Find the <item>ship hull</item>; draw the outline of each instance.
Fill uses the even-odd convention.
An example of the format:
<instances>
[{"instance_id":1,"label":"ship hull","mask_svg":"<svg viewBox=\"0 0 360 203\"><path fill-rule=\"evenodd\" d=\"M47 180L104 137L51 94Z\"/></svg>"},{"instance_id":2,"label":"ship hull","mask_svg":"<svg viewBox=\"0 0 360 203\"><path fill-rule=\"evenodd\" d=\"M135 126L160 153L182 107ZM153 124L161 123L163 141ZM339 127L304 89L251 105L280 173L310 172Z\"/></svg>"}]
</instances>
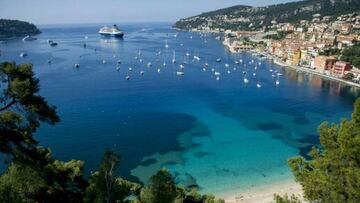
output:
<instances>
[{"instance_id":1,"label":"ship hull","mask_svg":"<svg viewBox=\"0 0 360 203\"><path fill-rule=\"evenodd\" d=\"M106 37L110 37L123 38L124 34L125 33L115 33L117 34L109 33L100 33L100 35Z\"/></svg>"}]
</instances>

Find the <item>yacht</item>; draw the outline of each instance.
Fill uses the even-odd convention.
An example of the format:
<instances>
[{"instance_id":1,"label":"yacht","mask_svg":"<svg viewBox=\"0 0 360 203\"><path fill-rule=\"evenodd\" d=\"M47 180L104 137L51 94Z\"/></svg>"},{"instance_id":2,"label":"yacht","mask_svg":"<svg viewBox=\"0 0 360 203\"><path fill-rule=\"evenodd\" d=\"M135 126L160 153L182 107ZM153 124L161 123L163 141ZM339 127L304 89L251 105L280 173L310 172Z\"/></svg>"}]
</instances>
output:
<instances>
[{"instance_id":1,"label":"yacht","mask_svg":"<svg viewBox=\"0 0 360 203\"><path fill-rule=\"evenodd\" d=\"M118 28L116 24L113 25L113 26L109 28L110 27L105 26L100 29L99 32L100 35L104 36L117 37L122 38L124 35L124 33Z\"/></svg>"},{"instance_id":2,"label":"yacht","mask_svg":"<svg viewBox=\"0 0 360 203\"><path fill-rule=\"evenodd\" d=\"M182 71L178 71L177 70L176 75L181 76L185 75L184 74L184 72Z\"/></svg>"}]
</instances>

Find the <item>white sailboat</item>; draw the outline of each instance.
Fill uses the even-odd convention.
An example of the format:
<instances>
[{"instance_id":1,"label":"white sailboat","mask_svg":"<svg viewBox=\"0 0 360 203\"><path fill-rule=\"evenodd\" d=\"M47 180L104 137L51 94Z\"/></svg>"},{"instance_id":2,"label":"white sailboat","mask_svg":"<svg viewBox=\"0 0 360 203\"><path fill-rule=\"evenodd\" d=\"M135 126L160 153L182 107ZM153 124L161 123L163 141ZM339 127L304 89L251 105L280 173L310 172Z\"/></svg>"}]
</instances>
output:
<instances>
[{"instance_id":1,"label":"white sailboat","mask_svg":"<svg viewBox=\"0 0 360 203\"><path fill-rule=\"evenodd\" d=\"M176 63L176 53L174 49L173 54L172 63Z\"/></svg>"}]
</instances>

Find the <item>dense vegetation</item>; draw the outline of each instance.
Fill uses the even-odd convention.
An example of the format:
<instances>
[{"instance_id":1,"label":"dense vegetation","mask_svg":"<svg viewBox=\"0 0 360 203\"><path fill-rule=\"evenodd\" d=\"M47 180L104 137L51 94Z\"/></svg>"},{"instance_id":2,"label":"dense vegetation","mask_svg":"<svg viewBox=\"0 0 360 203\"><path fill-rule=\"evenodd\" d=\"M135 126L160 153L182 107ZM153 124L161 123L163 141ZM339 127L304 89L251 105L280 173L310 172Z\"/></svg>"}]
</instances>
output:
<instances>
[{"instance_id":1,"label":"dense vegetation","mask_svg":"<svg viewBox=\"0 0 360 203\"><path fill-rule=\"evenodd\" d=\"M360 97L355 103L351 120L342 120L340 124L330 124L326 122L322 123L319 128L321 148L317 149L313 148L310 153L312 160L307 160L303 157L296 157L289 160L289 164L295 176L296 181L302 185L305 199L311 202L322 202L326 203L330 202L343 203L353 203L360 202Z\"/></svg>"},{"instance_id":2,"label":"dense vegetation","mask_svg":"<svg viewBox=\"0 0 360 203\"><path fill-rule=\"evenodd\" d=\"M187 202L192 203L222 203L222 199L217 201L213 195L201 195L194 190L177 186L172 175L165 169L159 171L150 179L150 183L146 187L123 179L116 174L121 158L113 152L107 150L97 171L91 174L87 181L83 175L84 161L74 160L63 162L52 157L50 150L39 146L33 136L41 123L55 124L60 121L55 108L47 103L45 99L39 95L39 82L34 76L31 64L16 65L15 63L7 62L0 64L0 113L0 151L5 157L8 168L0 177L0 202L13 203L78 203L82 202L89 203L113 203L118 202L151 203Z\"/></svg>"},{"instance_id":3,"label":"dense vegetation","mask_svg":"<svg viewBox=\"0 0 360 203\"><path fill-rule=\"evenodd\" d=\"M353 66L360 68L360 42L356 42L353 46L348 47L343 50L341 55L340 60L347 61L347 62L351 62Z\"/></svg>"},{"instance_id":4,"label":"dense vegetation","mask_svg":"<svg viewBox=\"0 0 360 203\"><path fill-rule=\"evenodd\" d=\"M41 33L39 29L33 24L27 22L16 20L0 19L0 39L3 38L21 37L25 37L27 35L34 35L39 34Z\"/></svg>"},{"instance_id":5,"label":"dense vegetation","mask_svg":"<svg viewBox=\"0 0 360 203\"><path fill-rule=\"evenodd\" d=\"M360 1L356 0L304 0L306 1L290 2L291 3L278 4L265 7L235 6L201 14L197 16L182 19L176 22L174 26L178 28L188 30L203 25L207 25L205 20L203 18L213 19L212 28L220 28L236 30L255 30L262 27L271 25L271 21L275 20L279 23L295 23L301 20L311 20L314 14L319 14L323 16L331 16L334 18L340 15L360 11ZM232 19L243 18L248 20L242 22L236 21L229 23L222 23L225 22L216 18L220 15L227 15L227 19Z\"/></svg>"}]
</instances>

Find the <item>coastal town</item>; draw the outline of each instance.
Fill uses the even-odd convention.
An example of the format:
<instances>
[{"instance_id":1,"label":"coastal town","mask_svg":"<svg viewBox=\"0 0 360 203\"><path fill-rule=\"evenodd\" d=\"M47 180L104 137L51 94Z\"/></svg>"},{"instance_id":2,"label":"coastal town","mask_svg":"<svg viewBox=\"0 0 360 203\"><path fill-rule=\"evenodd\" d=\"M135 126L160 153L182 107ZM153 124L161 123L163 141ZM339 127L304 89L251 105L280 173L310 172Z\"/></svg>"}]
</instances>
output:
<instances>
[{"instance_id":1,"label":"coastal town","mask_svg":"<svg viewBox=\"0 0 360 203\"><path fill-rule=\"evenodd\" d=\"M348 56L344 56L344 51L348 49L354 49L346 52L358 51L360 36L360 17L359 13L349 13L351 14L342 15L334 19L332 16L322 16L319 14L314 14L311 20L301 20L296 23L279 23L273 20L270 26L264 26L260 29L255 31L250 30L234 30L230 29L214 28L213 23L219 24L247 20L245 19L233 19L225 15L216 17L216 23L213 18L208 19L204 17L202 21L206 22L195 28L190 31L200 32L223 33L223 43L231 52L235 53L243 51L250 51L261 57L265 57L279 65L293 68L313 73L327 78L345 82L351 85L360 87L360 58Z\"/></svg>"}]
</instances>

